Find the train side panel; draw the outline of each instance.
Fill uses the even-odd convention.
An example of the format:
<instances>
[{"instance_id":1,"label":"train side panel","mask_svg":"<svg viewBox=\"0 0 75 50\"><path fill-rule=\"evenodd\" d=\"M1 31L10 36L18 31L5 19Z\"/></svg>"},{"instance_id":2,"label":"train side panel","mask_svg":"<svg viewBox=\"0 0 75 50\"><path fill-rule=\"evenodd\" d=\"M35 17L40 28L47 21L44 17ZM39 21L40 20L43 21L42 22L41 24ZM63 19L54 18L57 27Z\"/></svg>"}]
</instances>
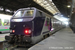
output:
<instances>
[{"instance_id":1,"label":"train side panel","mask_svg":"<svg viewBox=\"0 0 75 50\"><path fill-rule=\"evenodd\" d=\"M10 36L6 37L7 41L8 41L12 42L13 40L13 44L17 44L18 46L18 44L23 45L30 44L34 44L38 42L43 39L43 36L56 31L61 28L61 22L60 22L51 16L39 10L35 8L26 8L24 9L19 9L16 14L15 14L11 20L11 26L10 27L11 31ZM28 28L30 29L25 29Z\"/></svg>"},{"instance_id":2,"label":"train side panel","mask_svg":"<svg viewBox=\"0 0 75 50\"><path fill-rule=\"evenodd\" d=\"M43 38L43 34L42 36L41 33L45 20L45 16L42 14L44 13L37 10L36 13L36 15L33 21L34 21L34 30L33 35L31 39L32 39L32 43L35 43L39 41Z\"/></svg>"}]
</instances>

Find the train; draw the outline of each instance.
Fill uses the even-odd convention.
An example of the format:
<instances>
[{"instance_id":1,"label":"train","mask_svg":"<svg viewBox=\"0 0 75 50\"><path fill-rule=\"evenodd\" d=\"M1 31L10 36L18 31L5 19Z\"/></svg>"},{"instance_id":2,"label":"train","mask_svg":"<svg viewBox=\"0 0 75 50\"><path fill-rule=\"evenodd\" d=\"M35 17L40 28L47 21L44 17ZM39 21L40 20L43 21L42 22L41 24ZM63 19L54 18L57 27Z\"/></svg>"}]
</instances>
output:
<instances>
[{"instance_id":1,"label":"train","mask_svg":"<svg viewBox=\"0 0 75 50\"><path fill-rule=\"evenodd\" d=\"M0 14L0 33L5 33L10 32L10 28L9 30L10 24L10 18L13 16L10 15Z\"/></svg>"},{"instance_id":2,"label":"train","mask_svg":"<svg viewBox=\"0 0 75 50\"><path fill-rule=\"evenodd\" d=\"M10 44L13 45L14 44L18 46L22 46L31 45L35 44L43 39L48 36L49 36L54 32L58 30L63 28L62 23L62 22L56 19L52 16L34 7L29 7L27 8L22 8L17 10L16 13L15 12L13 16L10 20L10 35L9 36L5 36L5 40Z\"/></svg>"}]
</instances>

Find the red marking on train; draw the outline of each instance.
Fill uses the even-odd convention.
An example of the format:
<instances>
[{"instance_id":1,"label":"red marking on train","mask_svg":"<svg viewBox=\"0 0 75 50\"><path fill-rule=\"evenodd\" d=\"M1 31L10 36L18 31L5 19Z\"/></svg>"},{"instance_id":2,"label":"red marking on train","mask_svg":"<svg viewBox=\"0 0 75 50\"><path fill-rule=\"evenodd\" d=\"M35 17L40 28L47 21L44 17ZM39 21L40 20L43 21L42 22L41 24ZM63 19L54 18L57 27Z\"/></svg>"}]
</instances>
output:
<instances>
[{"instance_id":1,"label":"red marking on train","mask_svg":"<svg viewBox=\"0 0 75 50\"><path fill-rule=\"evenodd\" d=\"M31 30L27 29L24 31L26 35L30 34L31 32Z\"/></svg>"},{"instance_id":2,"label":"red marking on train","mask_svg":"<svg viewBox=\"0 0 75 50\"><path fill-rule=\"evenodd\" d=\"M7 29L7 27L4 28Z\"/></svg>"}]
</instances>

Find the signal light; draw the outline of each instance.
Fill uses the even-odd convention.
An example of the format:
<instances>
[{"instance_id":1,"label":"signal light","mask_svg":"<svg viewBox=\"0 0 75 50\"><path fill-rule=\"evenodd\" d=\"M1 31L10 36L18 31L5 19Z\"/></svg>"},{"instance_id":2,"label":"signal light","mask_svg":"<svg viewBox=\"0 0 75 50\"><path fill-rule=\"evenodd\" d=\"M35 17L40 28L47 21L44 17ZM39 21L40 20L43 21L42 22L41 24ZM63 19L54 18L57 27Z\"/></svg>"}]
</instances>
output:
<instances>
[{"instance_id":1,"label":"signal light","mask_svg":"<svg viewBox=\"0 0 75 50\"><path fill-rule=\"evenodd\" d=\"M12 33L12 30L10 30L10 33Z\"/></svg>"},{"instance_id":2,"label":"signal light","mask_svg":"<svg viewBox=\"0 0 75 50\"><path fill-rule=\"evenodd\" d=\"M15 31L16 30L12 30L13 34Z\"/></svg>"},{"instance_id":3,"label":"signal light","mask_svg":"<svg viewBox=\"0 0 75 50\"><path fill-rule=\"evenodd\" d=\"M31 30L27 29L24 31L26 35L29 35L31 32Z\"/></svg>"},{"instance_id":4,"label":"signal light","mask_svg":"<svg viewBox=\"0 0 75 50\"><path fill-rule=\"evenodd\" d=\"M25 33L28 33L28 30L25 30Z\"/></svg>"},{"instance_id":5,"label":"signal light","mask_svg":"<svg viewBox=\"0 0 75 50\"><path fill-rule=\"evenodd\" d=\"M16 31L14 30L10 30L10 33L14 33Z\"/></svg>"}]
</instances>

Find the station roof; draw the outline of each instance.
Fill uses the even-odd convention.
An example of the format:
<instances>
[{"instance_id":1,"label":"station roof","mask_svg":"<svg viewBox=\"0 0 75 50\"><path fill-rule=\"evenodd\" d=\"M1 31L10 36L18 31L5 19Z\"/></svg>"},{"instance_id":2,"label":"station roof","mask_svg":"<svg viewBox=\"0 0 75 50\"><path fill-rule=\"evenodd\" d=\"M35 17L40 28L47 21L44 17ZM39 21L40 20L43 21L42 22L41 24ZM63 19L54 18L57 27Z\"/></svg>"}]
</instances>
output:
<instances>
[{"instance_id":1,"label":"station roof","mask_svg":"<svg viewBox=\"0 0 75 50\"><path fill-rule=\"evenodd\" d=\"M53 1L61 13L62 14L66 17L70 17L72 9L72 0L53 0ZM68 7L69 6L71 7Z\"/></svg>"},{"instance_id":2,"label":"station roof","mask_svg":"<svg viewBox=\"0 0 75 50\"><path fill-rule=\"evenodd\" d=\"M0 7L4 8L3 12L4 11L5 13L5 9L8 9L12 11L13 12L20 8L33 7L35 7L51 15L54 15L42 7L38 4L36 3L32 0L1 0L0 3ZM71 9L72 8L67 8L67 5L71 5L72 3L72 1L70 0L52 0L55 4L61 13L65 16L66 16L70 15ZM13 14L13 13L12 12L12 14Z\"/></svg>"}]
</instances>

